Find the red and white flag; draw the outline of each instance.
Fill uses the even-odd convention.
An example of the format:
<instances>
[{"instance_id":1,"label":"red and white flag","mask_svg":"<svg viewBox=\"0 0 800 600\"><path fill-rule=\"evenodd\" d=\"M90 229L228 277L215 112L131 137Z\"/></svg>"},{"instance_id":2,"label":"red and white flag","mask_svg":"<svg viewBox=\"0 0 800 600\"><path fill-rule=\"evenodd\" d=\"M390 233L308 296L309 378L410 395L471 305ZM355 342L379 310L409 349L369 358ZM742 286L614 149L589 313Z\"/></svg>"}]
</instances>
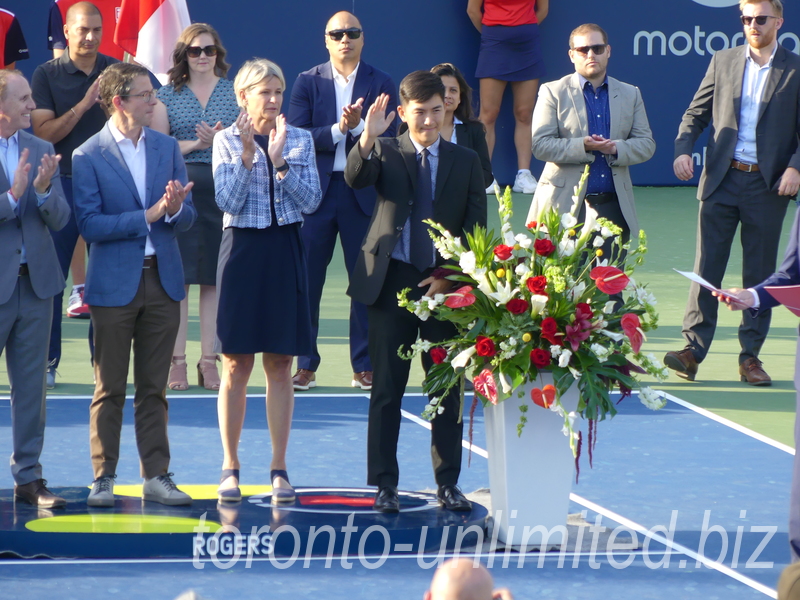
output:
<instances>
[{"instance_id":1,"label":"red and white flag","mask_svg":"<svg viewBox=\"0 0 800 600\"><path fill-rule=\"evenodd\" d=\"M186 0L123 0L114 36L114 42L135 58L136 61L149 69L158 76L164 74L173 66L172 55L178 38L183 30L191 23Z\"/></svg>"}]
</instances>

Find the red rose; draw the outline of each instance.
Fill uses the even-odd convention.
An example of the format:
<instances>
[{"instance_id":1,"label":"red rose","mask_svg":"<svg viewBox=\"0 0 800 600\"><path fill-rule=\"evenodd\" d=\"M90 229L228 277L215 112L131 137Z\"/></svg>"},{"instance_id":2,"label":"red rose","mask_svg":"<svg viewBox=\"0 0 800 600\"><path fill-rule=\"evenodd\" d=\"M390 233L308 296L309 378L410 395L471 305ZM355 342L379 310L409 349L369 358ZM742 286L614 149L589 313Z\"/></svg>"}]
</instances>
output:
<instances>
[{"instance_id":1,"label":"red rose","mask_svg":"<svg viewBox=\"0 0 800 600\"><path fill-rule=\"evenodd\" d=\"M547 279L545 276L535 276L527 279L526 284L529 290L532 294L539 295L546 295L546 291Z\"/></svg>"},{"instance_id":2,"label":"red rose","mask_svg":"<svg viewBox=\"0 0 800 600\"><path fill-rule=\"evenodd\" d=\"M538 368L543 368L549 366L551 362L551 358L550 353L543 349L539 348L536 348L531 351L530 355L531 363Z\"/></svg>"},{"instance_id":3,"label":"red rose","mask_svg":"<svg viewBox=\"0 0 800 600\"><path fill-rule=\"evenodd\" d=\"M503 261L509 260L512 256L513 248L507 245L501 244L494 248L494 253L498 260Z\"/></svg>"},{"instance_id":4,"label":"red rose","mask_svg":"<svg viewBox=\"0 0 800 600\"><path fill-rule=\"evenodd\" d=\"M554 403L556 396L556 388L551 384L547 384L542 389L534 388L531 391L531 396L533 403L543 408L549 408Z\"/></svg>"},{"instance_id":5,"label":"red rose","mask_svg":"<svg viewBox=\"0 0 800 600\"><path fill-rule=\"evenodd\" d=\"M507 302L506 305L507 310L513 314L517 315L525 313L529 309L529 304L526 300L517 298L513 298Z\"/></svg>"},{"instance_id":6,"label":"red rose","mask_svg":"<svg viewBox=\"0 0 800 600\"><path fill-rule=\"evenodd\" d=\"M492 339L484 336L478 336L476 340L476 344L477 354L484 357L491 357L496 354L496 350L495 345Z\"/></svg>"},{"instance_id":7,"label":"red rose","mask_svg":"<svg viewBox=\"0 0 800 600\"><path fill-rule=\"evenodd\" d=\"M547 257L551 255L555 251L555 247L553 243L549 240L545 239L538 239L534 241L534 248L535 252L541 256Z\"/></svg>"},{"instance_id":8,"label":"red rose","mask_svg":"<svg viewBox=\"0 0 800 600\"><path fill-rule=\"evenodd\" d=\"M530 222L526 224L526 226L528 229L533 230L537 228L538 224L536 221L530 221Z\"/></svg>"},{"instance_id":9,"label":"red rose","mask_svg":"<svg viewBox=\"0 0 800 600\"><path fill-rule=\"evenodd\" d=\"M444 303L448 308L459 308L471 305L476 301L476 297L471 293L474 288L467 285L468 286L463 286L451 294L449 294Z\"/></svg>"},{"instance_id":10,"label":"red rose","mask_svg":"<svg viewBox=\"0 0 800 600\"><path fill-rule=\"evenodd\" d=\"M576 308L576 321L586 320L590 320L594 315L589 304L585 303L577 303Z\"/></svg>"},{"instance_id":11,"label":"red rose","mask_svg":"<svg viewBox=\"0 0 800 600\"><path fill-rule=\"evenodd\" d=\"M435 347L430 350L430 356L434 364L441 364L445 359L447 355L447 351L443 348L439 347Z\"/></svg>"},{"instance_id":12,"label":"red rose","mask_svg":"<svg viewBox=\"0 0 800 600\"><path fill-rule=\"evenodd\" d=\"M546 317L541 324L541 337L554 345L562 345L562 336L557 336L558 332L557 323L555 319L551 317Z\"/></svg>"},{"instance_id":13,"label":"red rose","mask_svg":"<svg viewBox=\"0 0 800 600\"><path fill-rule=\"evenodd\" d=\"M621 293L628 285L629 279L625 273L619 269L614 267L595 267L590 273L591 280L595 280L598 289L605 294L612 295Z\"/></svg>"},{"instance_id":14,"label":"red rose","mask_svg":"<svg viewBox=\"0 0 800 600\"><path fill-rule=\"evenodd\" d=\"M644 336L641 330L641 323L639 317L632 313L628 313L622 316L620 324L624 332L629 339L633 350L636 354L640 351L644 338Z\"/></svg>"}]
</instances>

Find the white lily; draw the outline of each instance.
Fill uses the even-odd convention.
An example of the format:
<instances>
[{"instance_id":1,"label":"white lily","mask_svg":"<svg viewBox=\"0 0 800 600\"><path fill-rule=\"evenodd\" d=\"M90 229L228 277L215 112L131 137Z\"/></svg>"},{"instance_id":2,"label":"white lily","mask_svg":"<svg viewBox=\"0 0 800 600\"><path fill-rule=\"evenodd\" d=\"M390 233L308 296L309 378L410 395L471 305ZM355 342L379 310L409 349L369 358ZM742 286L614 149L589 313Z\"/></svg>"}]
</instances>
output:
<instances>
[{"instance_id":1,"label":"white lily","mask_svg":"<svg viewBox=\"0 0 800 600\"><path fill-rule=\"evenodd\" d=\"M548 297L543 295L531 295L531 315L535 317L541 314L544 310L548 301Z\"/></svg>"},{"instance_id":2,"label":"white lily","mask_svg":"<svg viewBox=\"0 0 800 600\"><path fill-rule=\"evenodd\" d=\"M511 282L498 281L497 287L497 291L486 294L495 300L497 306L504 305L518 293L519 293L519 289L513 288Z\"/></svg>"},{"instance_id":3,"label":"white lily","mask_svg":"<svg viewBox=\"0 0 800 600\"><path fill-rule=\"evenodd\" d=\"M459 353L451 362L452 368L465 368L474 354L477 352L477 348L473 345Z\"/></svg>"},{"instance_id":4,"label":"white lily","mask_svg":"<svg viewBox=\"0 0 800 600\"><path fill-rule=\"evenodd\" d=\"M615 311L614 310L616 305L616 301L608 301L604 306L602 310L603 314L610 314Z\"/></svg>"},{"instance_id":5,"label":"white lily","mask_svg":"<svg viewBox=\"0 0 800 600\"><path fill-rule=\"evenodd\" d=\"M502 390L504 394L510 394L512 390L511 383L509 379L506 375L502 373L498 373L498 377L500 381Z\"/></svg>"},{"instance_id":6,"label":"white lily","mask_svg":"<svg viewBox=\"0 0 800 600\"><path fill-rule=\"evenodd\" d=\"M567 229L571 229L577 225L577 218L570 213L564 213L561 218L561 224L563 228Z\"/></svg>"},{"instance_id":7,"label":"white lily","mask_svg":"<svg viewBox=\"0 0 800 600\"><path fill-rule=\"evenodd\" d=\"M571 301L576 302L578 298L580 298L584 292L586 288L586 283L582 281L572 287L569 291L569 296Z\"/></svg>"},{"instance_id":8,"label":"white lily","mask_svg":"<svg viewBox=\"0 0 800 600\"><path fill-rule=\"evenodd\" d=\"M600 329L598 332L610 338L616 342L622 341L624 338L624 334L610 331L605 329Z\"/></svg>"}]
</instances>

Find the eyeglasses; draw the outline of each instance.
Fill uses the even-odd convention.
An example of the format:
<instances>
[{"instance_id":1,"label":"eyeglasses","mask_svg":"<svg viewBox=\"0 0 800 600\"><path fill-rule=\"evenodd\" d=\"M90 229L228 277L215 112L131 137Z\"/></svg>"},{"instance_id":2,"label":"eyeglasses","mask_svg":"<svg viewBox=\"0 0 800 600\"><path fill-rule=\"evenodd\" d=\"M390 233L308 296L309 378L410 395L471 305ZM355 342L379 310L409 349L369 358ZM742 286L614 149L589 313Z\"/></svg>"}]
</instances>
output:
<instances>
[{"instance_id":1,"label":"eyeglasses","mask_svg":"<svg viewBox=\"0 0 800 600\"><path fill-rule=\"evenodd\" d=\"M596 55L603 55L606 49L607 44L595 44L595 45L576 47L572 49L582 55L587 55L590 50Z\"/></svg>"},{"instance_id":2,"label":"eyeglasses","mask_svg":"<svg viewBox=\"0 0 800 600\"><path fill-rule=\"evenodd\" d=\"M744 26L750 26L754 20L758 25L766 25L767 19L772 18L776 19L779 17L768 15L750 16L746 16L742 15L740 18Z\"/></svg>"},{"instance_id":3,"label":"eyeglasses","mask_svg":"<svg viewBox=\"0 0 800 600\"><path fill-rule=\"evenodd\" d=\"M205 53L206 57L212 57L217 55L218 49L215 45L209 45L204 47L196 46L189 46L186 48L186 52L189 57L196 58L200 57L201 53Z\"/></svg>"},{"instance_id":4,"label":"eyeglasses","mask_svg":"<svg viewBox=\"0 0 800 600\"><path fill-rule=\"evenodd\" d=\"M358 28L349 28L347 29L340 29L328 31L327 34L332 40L337 41L341 41L345 35L351 40L359 39L363 31L362 29Z\"/></svg>"},{"instance_id":5,"label":"eyeglasses","mask_svg":"<svg viewBox=\"0 0 800 600\"><path fill-rule=\"evenodd\" d=\"M156 93L154 89L149 90L149 91L138 94L134 94L120 95L121 98L142 98L146 103L150 103L154 98Z\"/></svg>"}]
</instances>

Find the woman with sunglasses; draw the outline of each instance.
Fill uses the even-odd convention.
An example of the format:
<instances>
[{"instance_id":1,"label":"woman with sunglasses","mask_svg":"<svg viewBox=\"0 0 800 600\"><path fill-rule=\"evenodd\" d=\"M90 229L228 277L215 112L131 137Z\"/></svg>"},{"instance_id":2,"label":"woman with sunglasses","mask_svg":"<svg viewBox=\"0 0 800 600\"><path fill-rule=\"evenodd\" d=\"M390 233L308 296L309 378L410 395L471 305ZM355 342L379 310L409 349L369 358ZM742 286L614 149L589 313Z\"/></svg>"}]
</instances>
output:
<instances>
[{"instance_id":1,"label":"woman with sunglasses","mask_svg":"<svg viewBox=\"0 0 800 600\"><path fill-rule=\"evenodd\" d=\"M273 502L292 502L296 498L286 470L286 453L292 418L294 395L291 370L293 357L311 352L312 336L306 258L300 231L304 215L314 212L322 200L313 141L310 132L287 124L281 110L285 81L281 68L266 59L253 59L244 64L233 81L237 100L243 111L234 124L220 133L213 141L213 169L217 203L224 212L223 251L220 258L219 305L216 328L222 354L223 376L218 402L218 415L224 455L218 498L223 502L240 500L238 446L245 416L247 384L255 363L255 354L261 353L266 382L267 421L272 444L270 475Z\"/></svg>"},{"instance_id":2,"label":"woman with sunglasses","mask_svg":"<svg viewBox=\"0 0 800 600\"><path fill-rule=\"evenodd\" d=\"M193 227L178 236L187 290L187 297L181 303L181 323L173 354L168 383L171 390L185 390L189 388L186 357L188 315L188 291L190 285L200 285L199 307L201 338L201 357L197 364L198 384L209 390L219 390L220 378L217 366L218 356L214 353L215 327L217 307L216 272L222 229L222 214L215 201L211 165L212 153L211 146L216 133L231 125L239 114L232 83L225 78L230 65L225 62L226 52L216 31L209 24L197 23L189 26L181 34L173 54L174 67L168 72L169 83L158 90L153 129L175 137L185 158L189 179L195 182L193 197L198 216Z\"/></svg>"},{"instance_id":3,"label":"woman with sunglasses","mask_svg":"<svg viewBox=\"0 0 800 600\"><path fill-rule=\"evenodd\" d=\"M546 73L539 40L539 23L545 19L549 9L549 0L468 0L467 12L473 24L481 34L481 43L475 76L480 80L480 119L486 128L486 139L490 157L495 145L495 124L499 114L505 89L510 82L512 90L515 121L514 140L517 155L518 169L512 191L530 194L534 192L537 183L530 170L532 156L531 145L531 119L538 92L539 80ZM485 191L494 193L494 183Z\"/></svg>"}]
</instances>

